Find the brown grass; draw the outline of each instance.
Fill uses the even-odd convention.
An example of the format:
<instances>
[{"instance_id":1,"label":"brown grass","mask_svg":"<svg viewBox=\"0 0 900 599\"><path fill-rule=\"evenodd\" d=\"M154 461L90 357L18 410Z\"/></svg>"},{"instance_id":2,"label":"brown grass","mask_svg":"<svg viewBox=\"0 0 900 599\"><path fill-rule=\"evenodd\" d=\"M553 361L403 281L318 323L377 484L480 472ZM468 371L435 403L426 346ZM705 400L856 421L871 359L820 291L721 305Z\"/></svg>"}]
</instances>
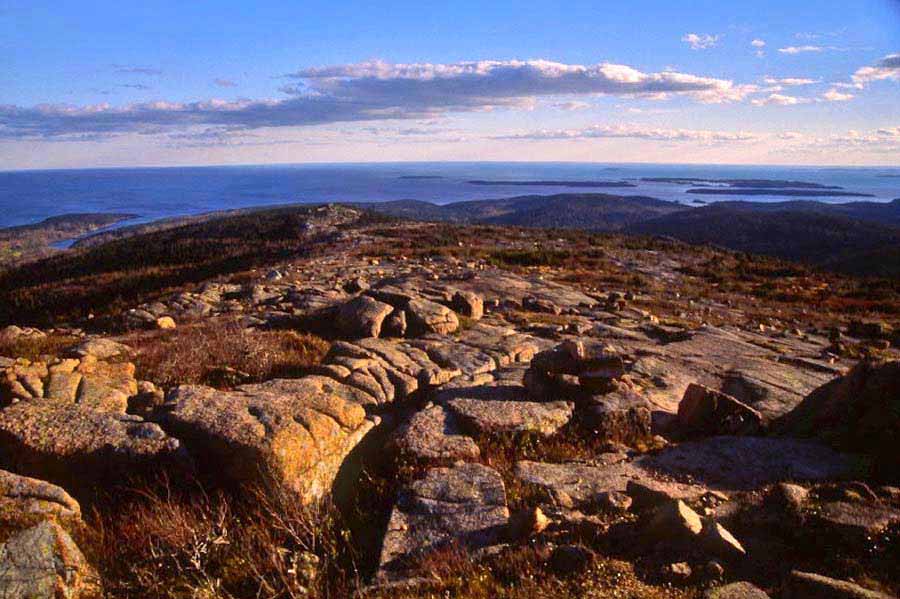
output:
<instances>
[{"instance_id":1,"label":"brown grass","mask_svg":"<svg viewBox=\"0 0 900 599\"><path fill-rule=\"evenodd\" d=\"M26 337L13 340L0 340L0 356L15 358L23 358L34 361L45 355L56 356L63 350L76 344L79 339L75 336L59 334L49 334L42 337Z\"/></svg>"},{"instance_id":2,"label":"brown grass","mask_svg":"<svg viewBox=\"0 0 900 599\"><path fill-rule=\"evenodd\" d=\"M310 367L319 364L330 347L326 341L313 335L291 331L263 331L243 328L235 319L211 319L195 324L184 325L172 330L134 333L124 338L124 342L139 349L135 361L138 377L164 387L180 384L207 384L221 388L247 382L259 382L274 378L296 378L308 373Z\"/></svg>"},{"instance_id":3,"label":"brown grass","mask_svg":"<svg viewBox=\"0 0 900 599\"><path fill-rule=\"evenodd\" d=\"M91 529L81 544L98 569L109 597L211 598L259 597L263 598L342 597L358 584L349 535L342 526L340 514L331 506L303 507L287 492L247 490L244 498L238 499L221 494L178 493L165 486L153 491L136 491L123 507L93 513Z\"/></svg>"}]
</instances>

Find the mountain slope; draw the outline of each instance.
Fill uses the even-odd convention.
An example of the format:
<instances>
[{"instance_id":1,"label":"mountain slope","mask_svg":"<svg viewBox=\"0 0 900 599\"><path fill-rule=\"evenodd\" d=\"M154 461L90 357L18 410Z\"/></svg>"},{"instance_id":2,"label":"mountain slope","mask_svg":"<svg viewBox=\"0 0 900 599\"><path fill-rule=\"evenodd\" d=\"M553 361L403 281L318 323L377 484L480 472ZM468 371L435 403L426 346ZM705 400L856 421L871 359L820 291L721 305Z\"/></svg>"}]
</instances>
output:
<instances>
[{"instance_id":1,"label":"mountain slope","mask_svg":"<svg viewBox=\"0 0 900 599\"><path fill-rule=\"evenodd\" d=\"M889 276L900 276L900 228L852 217L846 214L868 214L865 208L855 209L816 206L808 207L789 202L781 205L758 205L746 203L721 203L664 216L631 225L627 231L633 233L670 236L691 243L707 243L749 253L764 254L804 262L831 269L859 274Z\"/></svg>"}]
</instances>

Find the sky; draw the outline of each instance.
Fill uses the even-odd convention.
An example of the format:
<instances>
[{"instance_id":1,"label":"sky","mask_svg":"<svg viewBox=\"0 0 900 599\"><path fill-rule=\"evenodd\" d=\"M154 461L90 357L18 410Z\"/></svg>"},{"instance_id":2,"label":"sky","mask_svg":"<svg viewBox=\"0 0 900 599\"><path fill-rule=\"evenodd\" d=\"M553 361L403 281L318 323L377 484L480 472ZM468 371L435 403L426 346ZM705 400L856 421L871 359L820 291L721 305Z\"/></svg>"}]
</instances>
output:
<instances>
[{"instance_id":1,"label":"sky","mask_svg":"<svg viewBox=\"0 0 900 599\"><path fill-rule=\"evenodd\" d=\"M639 0L625 2L581 1L328 2L236 1L123 2L0 0L0 169L334 162L470 160L759 164L900 165L900 0L756 0L751 2Z\"/></svg>"}]
</instances>

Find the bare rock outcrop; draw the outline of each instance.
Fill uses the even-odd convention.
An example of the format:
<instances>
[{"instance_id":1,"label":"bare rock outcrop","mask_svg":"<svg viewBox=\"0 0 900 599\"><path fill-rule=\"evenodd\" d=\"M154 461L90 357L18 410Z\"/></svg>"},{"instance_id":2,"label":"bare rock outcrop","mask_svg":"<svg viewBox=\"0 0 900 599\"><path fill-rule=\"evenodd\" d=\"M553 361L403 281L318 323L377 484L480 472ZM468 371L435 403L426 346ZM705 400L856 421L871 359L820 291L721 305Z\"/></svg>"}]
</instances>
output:
<instances>
[{"instance_id":1,"label":"bare rock outcrop","mask_svg":"<svg viewBox=\"0 0 900 599\"><path fill-rule=\"evenodd\" d=\"M876 362L862 361L844 376L837 378L815 390L794 409L775 424L777 430L790 435L804 437L817 437L844 451L872 455L883 469L895 473L900 473L900 456L897 451L897 440L900 436L900 361Z\"/></svg>"},{"instance_id":2,"label":"bare rock outcrop","mask_svg":"<svg viewBox=\"0 0 900 599\"><path fill-rule=\"evenodd\" d=\"M60 485L79 496L88 496L104 484L120 484L130 478L173 464L184 464L186 458L178 440L167 435L157 424L144 421L136 416L101 412L75 404L62 406L46 399L17 403L0 411L0 466L18 473L43 479Z\"/></svg>"},{"instance_id":3,"label":"bare rock outcrop","mask_svg":"<svg viewBox=\"0 0 900 599\"><path fill-rule=\"evenodd\" d=\"M247 385L228 392L200 386L183 386L175 388L167 398L162 425L180 439L199 460L212 464L231 482L282 486L296 494L302 502L309 503L329 493L346 458L374 425L361 405L341 398L321 387L322 381L272 381L259 385Z\"/></svg>"}]
</instances>

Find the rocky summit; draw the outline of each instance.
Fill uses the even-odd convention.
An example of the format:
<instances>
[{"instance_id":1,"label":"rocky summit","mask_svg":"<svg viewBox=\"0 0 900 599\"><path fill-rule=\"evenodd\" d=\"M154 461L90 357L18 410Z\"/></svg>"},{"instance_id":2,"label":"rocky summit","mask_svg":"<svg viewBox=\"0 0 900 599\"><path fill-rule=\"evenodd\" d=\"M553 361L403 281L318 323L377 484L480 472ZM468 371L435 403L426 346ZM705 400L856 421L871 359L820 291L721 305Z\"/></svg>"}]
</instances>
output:
<instances>
[{"instance_id":1,"label":"rocky summit","mask_svg":"<svg viewBox=\"0 0 900 599\"><path fill-rule=\"evenodd\" d=\"M860 283L784 263L661 239L483 226L397 221L341 205L237 215L114 240L125 249L136 246L163 265L184 239L202 240L177 268L109 264L101 243L34 265L30 280L8 277L6 319L22 314L0 334L0 596L26 597L165 596L368 596L891 597L900 591L900 356L895 349L898 296L863 301ZM269 237L231 244L231 219L250 219ZM53 282L69 269L78 269L84 288Z\"/></svg>"}]
</instances>

